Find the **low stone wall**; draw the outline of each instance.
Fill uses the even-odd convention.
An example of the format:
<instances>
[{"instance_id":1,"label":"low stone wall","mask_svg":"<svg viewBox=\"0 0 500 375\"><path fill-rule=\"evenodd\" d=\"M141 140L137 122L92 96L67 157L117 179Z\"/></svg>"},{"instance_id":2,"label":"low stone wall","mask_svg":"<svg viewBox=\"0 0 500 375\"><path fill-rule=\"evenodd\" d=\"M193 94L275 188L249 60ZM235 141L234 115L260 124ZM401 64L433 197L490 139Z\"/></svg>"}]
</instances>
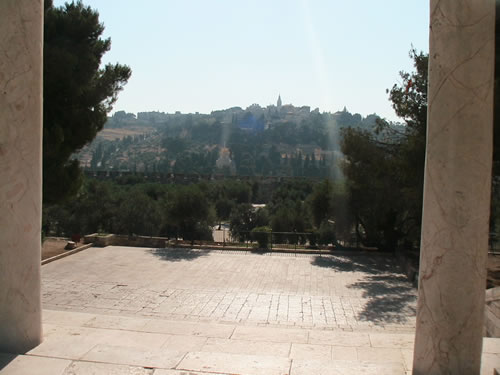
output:
<instances>
[{"instance_id":1,"label":"low stone wall","mask_svg":"<svg viewBox=\"0 0 500 375\"><path fill-rule=\"evenodd\" d=\"M500 287L494 287L496 288L487 289L485 299L486 306L485 307L485 336L490 337L500 338Z\"/></svg>"},{"instance_id":2,"label":"low stone wall","mask_svg":"<svg viewBox=\"0 0 500 375\"><path fill-rule=\"evenodd\" d=\"M94 234L91 234L83 236L83 242L84 244L88 244L92 243L92 244L96 242L96 237L98 237L98 234L96 233L92 233Z\"/></svg>"},{"instance_id":3,"label":"low stone wall","mask_svg":"<svg viewBox=\"0 0 500 375\"><path fill-rule=\"evenodd\" d=\"M143 247L164 248L167 240L167 238L161 237L134 236L119 235L114 235L113 245L120 246L128 246Z\"/></svg>"},{"instance_id":4,"label":"low stone wall","mask_svg":"<svg viewBox=\"0 0 500 375\"><path fill-rule=\"evenodd\" d=\"M103 247L107 246L114 245L114 240L115 236L114 234L100 235L96 233L84 236L83 241L85 244L92 243L94 246L99 247Z\"/></svg>"},{"instance_id":5,"label":"low stone wall","mask_svg":"<svg viewBox=\"0 0 500 375\"><path fill-rule=\"evenodd\" d=\"M105 235L99 235L95 233L94 234L88 235L84 237L84 243L91 243L97 247L104 247L113 245L116 246L149 247L160 248L164 248L168 239L163 237L132 236L122 235L109 234Z\"/></svg>"},{"instance_id":6,"label":"low stone wall","mask_svg":"<svg viewBox=\"0 0 500 375\"><path fill-rule=\"evenodd\" d=\"M46 259L42 260L41 264L44 265L48 263L50 263L54 261L68 256L92 247L93 245L92 243L88 243L80 246L74 249L54 256Z\"/></svg>"}]
</instances>

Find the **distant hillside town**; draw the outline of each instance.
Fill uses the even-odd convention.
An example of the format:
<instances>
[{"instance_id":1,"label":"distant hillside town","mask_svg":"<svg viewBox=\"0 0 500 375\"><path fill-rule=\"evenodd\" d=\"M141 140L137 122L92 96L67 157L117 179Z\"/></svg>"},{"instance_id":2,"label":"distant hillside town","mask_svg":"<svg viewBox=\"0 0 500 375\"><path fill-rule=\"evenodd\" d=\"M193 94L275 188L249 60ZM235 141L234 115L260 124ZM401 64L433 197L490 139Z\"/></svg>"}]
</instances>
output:
<instances>
[{"instance_id":1,"label":"distant hillside town","mask_svg":"<svg viewBox=\"0 0 500 375\"><path fill-rule=\"evenodd\" d=\"M297 107L291 104L283 104L280 94L276 103L263 107L255 103L246 108L236 107L213 111L209 114L191 113L140 112L136 114L119 111L109 118L104 128L92 143L77 154L80 164L88 171L109 171L171 173L211 175L333 177L340 177L339 163L342 159L338 139L342 128L353 127L373 131L379 117L375 114L365 116L350 113L346 108L334 113L320 112L318 108L311 110L309 106Z\"/></svg>"}]
</instances>

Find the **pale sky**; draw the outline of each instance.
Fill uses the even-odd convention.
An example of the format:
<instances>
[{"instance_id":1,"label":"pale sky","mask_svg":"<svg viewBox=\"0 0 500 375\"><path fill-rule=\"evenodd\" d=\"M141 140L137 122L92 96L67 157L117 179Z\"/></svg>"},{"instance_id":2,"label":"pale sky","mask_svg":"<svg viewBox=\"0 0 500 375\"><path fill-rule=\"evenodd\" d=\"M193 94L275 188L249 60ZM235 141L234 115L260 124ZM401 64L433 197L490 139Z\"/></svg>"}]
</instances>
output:
<instances>
[{"instance_id":1,"label":"pale sky","mask_svg":"<svg viewBox=\"0 0 500 375\"><path fill-rule=\"evenodd\" d=\"M104 34L112 39L112 49L104 56L104 62L117 62L129 65L132 69L132 76L113 109L136 113L141 111L188 112L209 113L213 110L239 106L244 108L254 103L264 106L275 103L280 93L284 104L309 105L312 109L319 107L321 112L334 112L346 106L349 111L365 116L374 112L390 120L397 120L385 90L400 81L398 72L414 70L408 53L412 45L418 50L428 51L429 2L421 0L135 0L83 0L84 4L97 9L106 28ZM55 6L62 5L64 1L54 0Z\"/></svg>"}]
</instances>

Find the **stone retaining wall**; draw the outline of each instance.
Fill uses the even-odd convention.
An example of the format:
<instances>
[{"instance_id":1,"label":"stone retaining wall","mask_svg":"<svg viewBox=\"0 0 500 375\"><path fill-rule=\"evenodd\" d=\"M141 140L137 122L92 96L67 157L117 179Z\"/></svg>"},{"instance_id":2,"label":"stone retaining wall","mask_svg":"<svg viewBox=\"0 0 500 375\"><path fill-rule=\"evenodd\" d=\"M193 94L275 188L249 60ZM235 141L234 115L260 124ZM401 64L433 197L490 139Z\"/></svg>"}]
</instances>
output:
<instances>
[{"instance_id":1,"label":"stone retaining wall","mask_svg":"<svg viewBox=\"0 0 500 375\"><path fill-rule=\"evenodd\" d=\"M167 238L161 237L136 236L118 235L114 234L100 235L95 233L90 235L84 236L84 243L93 243L97 247L102 247L114 245L115 246L124 246L147 247L163 248L166 244Z\"/></svg>"}]
</instances>

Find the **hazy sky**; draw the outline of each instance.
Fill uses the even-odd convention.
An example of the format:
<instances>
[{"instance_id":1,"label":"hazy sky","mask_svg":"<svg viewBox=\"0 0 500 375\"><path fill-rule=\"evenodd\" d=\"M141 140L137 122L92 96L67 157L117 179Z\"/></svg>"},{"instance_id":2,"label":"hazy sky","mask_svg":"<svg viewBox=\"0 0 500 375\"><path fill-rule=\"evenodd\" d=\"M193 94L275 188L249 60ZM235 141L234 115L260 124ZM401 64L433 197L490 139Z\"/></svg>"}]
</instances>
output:
<instances>
[{"instance_id":1,"label":"hazy sky","mask_svg":"<svg viewBox=\"0 0 500 375\"><path fill-rule=\"evenodd\" d=\"M335 112L346 106L349 111L365 116L374 112L391 120L396 120L385 90L399 81L399 70L413 70L408 53L412 45L418 50L428 51L428 1L417 0L152 0L82 0L85 4L97 9L106 28L105 36L112 39L112 50L105 55L104 62L119 62L132 67L132 76L113 109L131 112L159 110L170 113L177 111L208 113L213 110L237 106L246 107L254 103L264 106L275 103L280 93L284 104L307 105L325 111ZM54 5L62 5L65 1L55 0Z\"/></svg>"}]
</instances>

